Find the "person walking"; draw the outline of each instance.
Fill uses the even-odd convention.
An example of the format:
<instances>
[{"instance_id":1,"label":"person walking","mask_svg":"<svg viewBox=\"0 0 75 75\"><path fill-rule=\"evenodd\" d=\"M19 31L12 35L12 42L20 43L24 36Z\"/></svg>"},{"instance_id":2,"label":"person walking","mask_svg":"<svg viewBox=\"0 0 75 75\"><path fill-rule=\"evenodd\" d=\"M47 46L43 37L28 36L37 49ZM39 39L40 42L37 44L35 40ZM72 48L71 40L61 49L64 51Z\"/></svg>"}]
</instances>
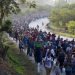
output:
<instances>
[{"instance_id":1,"label":"person walking","mask_svg":"<svg viewBox=\"0 0 75 75\"><path fill-rule=\"evenodd\" d=\"M59 63L59 66L62 73L62 69L64 65L65 55L64 51L63 51L61 47L61 52L60 50L59 54L57 58Z\"/></svg>"},{"instance_id":2,"label":"person walking","mask_svg":"<svg viewBox=\"0 0 75 75\"><path fill-rule=\"evenodd\" d=\"M52 68L53 64L53 58L51 56L51 52L48 50L47 49L47 53L44 60L44 64L46 71L46 75L50 75L51 73Z\"/></svg>"},{"instance_id":3,"label":"person walking","mask_svg":"<svg viewBox=\"0 0 75 75\"><path fill-rule=\"evenodd\" d=\"M37 64L37 71L40 75L40 67L42 60L42 46L40 42L38 41L37 40L34 44L34 57L35 61Z\"/></svg>"},{"instance_id":4,"label":"person walking","mask_svg":"<svg viewBox=\"0 0 75 75\"><path fill-rule=\"evenodd\" d=\"M22 40L20 38L19 43L20 54L21 52L22 54L24 47Z\"/></svg>"},{"instance_id":5,"label":"person walking","mask_svg":"<svg viewBox=\"0 0 75 75\"><path fill-rule=\"evenodd\" d=\"M72 75L75 75L75 53L72 58Z\"/></svg>"},{"instance_id":6,"label":"person walking","mask_svg":"<svg viewBox=\"0 0 75 75\"><path fill-rule=\"evenodd\" d=\"M72 67L71 58L70 60L71 56L66 55L66 60L64 61L65 71L66 75L72 75Z\"/></svg>"}]
</instances>

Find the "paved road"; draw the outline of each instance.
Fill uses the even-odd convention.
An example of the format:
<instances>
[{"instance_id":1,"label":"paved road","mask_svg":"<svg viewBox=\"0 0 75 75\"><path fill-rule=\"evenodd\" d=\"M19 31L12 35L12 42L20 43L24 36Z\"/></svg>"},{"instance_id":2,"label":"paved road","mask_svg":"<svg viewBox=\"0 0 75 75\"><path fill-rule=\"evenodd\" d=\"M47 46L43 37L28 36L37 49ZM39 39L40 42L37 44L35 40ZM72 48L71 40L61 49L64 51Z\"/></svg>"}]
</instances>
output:
<instances>
[{"instance_id":1,"label":"paved road","mask_svg":"<svg viewBox=\"0 0 75 75\"><path fill-rule=\"evenodd\" d=\"M46 26L50 21L47 17L45 18L39 19L30 23L29 26L31 27L35 27L33 28L37 27L38 24L39 26L39 30L46 31L46 32L50 32L49 28L48 30ZM64 39L72 40L73 38L66 37L62 36L59 36ZM42 24L42 23L44 23L43 27ZM57 34L56 36L58 36Z\"/></svg>"},{"instance_id":2,"label":"paved road","mask_svg":"<svg viewBox=\"0 0 75 75\"><path fill-rule=\"evenodd\" d=\"M46 24L50 22L49 21L48 18L45 18L41 19L34 21L29 24L30 27L34 27L35 28L38 24L39 26L39 28L40 30L49 32L50 31L46 29ZM43 65L40 66L41 70L41 75L46 75L45 69ZM35 57L31 57L27 56L30 58L28 59L32 61L32 63L35 63L34 58ZM13 38L9 37L9 36L8 34L9 39L13 41L13 42L17 44L17 45L18 47L18 42L16 43L15 39L14 41ZM51 75L55 75L54 70L53 70L51 74ZM63 37L65 40L67 37L60 36ZM44 25L42 27L42 23L43 21ZM67 38L70 40L72 40L72 38ZM65 75L65 73L60 74L63 75ZM24 52L26 55L26 50Z\"/></svg>"},{"instance_id":3,"label":"paved road","mask_svg":"<svg viewBox=\"0 0 75 75\"><path fill-rule=\"evenodd\" d=\"M39 30L46 31L46 32L50 32L51 31L47 29L46 26L49 22L50 22L48 18L42 18L44 19L39 19L30 23L29 25L32 29L34 26L34 28L38 27L36 26L39 25ZM42 74L40 75L46 75L45 69L44 66L41 66L41 72ZM72 40L73 38L66 37L62 36L59 36L64 39ZM53 70L51 74L52 75L56 75ZM65 75L64 71L61 75ZM33 61L34 61L33 57L32 60ZM41 24L44 23L44 25ZM58 36L57 34L56 36Z\"/></svg>"},{"instance_id":4,"label":"paved road","mask_svg":"<svg viewBox=\"0 0 75 75\"><path fill-rule=\"evenodd\" d=\"M40 65L40 75L46 75L46 73L45 69L43 65ZM34 57L35 56L29 57L31 56L28 56L29 60L33 63L35 64ZM7 34L10 40L14 42L14 44L15 42L18 47L19 42L16 43L16 41L12 39L14 38L11 37ZM52 70L51 75L56 75L54 72L54 70ZM26 50L22 51L26 54L27 54ZM65 75L63 72L61 75ZM37 68L37 67L36 66L36 68Z\"/></svg>"}]
</instances>

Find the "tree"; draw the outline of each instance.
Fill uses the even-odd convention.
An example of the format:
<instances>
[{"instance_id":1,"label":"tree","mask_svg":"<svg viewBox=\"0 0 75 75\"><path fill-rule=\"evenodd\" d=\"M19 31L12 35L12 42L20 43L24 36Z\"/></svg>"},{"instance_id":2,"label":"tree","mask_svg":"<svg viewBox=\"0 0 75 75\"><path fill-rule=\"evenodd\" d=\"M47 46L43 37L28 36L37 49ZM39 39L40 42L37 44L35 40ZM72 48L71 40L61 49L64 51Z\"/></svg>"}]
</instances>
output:
<instances>
[{"instance_id":1,"label":"tree","mask_svg":"<svg viewBox=\"0 0 75 75\"><path fill-rule=\"evenodd\" d=\"M51 23L56 23L56 25L60 26L60 24L62 24L63 28L64 27L66 26L66 22L67 23L70 21L75 20L75 4L71 4L73 5L68 5L58 8L54 8L51 13L50 20L53 22ZM73 7L73 8L72 9L72 7ZM60 23L60 22L61 22L61 23Z\"/></svg>"},{"instance_id":2,"label":"tree","mask_svg":"<svg viewBox=\"0 0 75 75\"><path fill-rule=\"evenodd\" d=\"M65 0L56 0L56 4L55 5L60 8L61 7L67 4L67 1Z\"/></svg>"},{"instance_id":3,"label":"tree","mask_svg":"<svg viewBox=\"0 0 75 75\"><path fill-rule=\"evenodd\" d=\"M10 20L6 20L2 26L1 31L11 32L9 31L11 31L11 27L12 23Z\"/></svg>"},{"instance_id":4,"label":"tree","mask_svg":"<svg viewBox=\"0 0 75 75\"><path fill-rule=\"evenodd\" d=\"M34 0L33 2L30 3L30 8L36 8L36 4Z\"/></svg>"},{"instance_id":5,"label":"tree","mask_svg":"<svg viewBox=\"0 0 75 75\"><path fill-rule=\"evenodd\" d=\"M20 3L24 4L26 1L27 0L20 0Z\"/></svg>"},{"instance_id":6,"label":"tree","mask_svg":"<svg viewBox=\"0 0 75 75\"><path fill-rule=\"evenodd\" d=\"M67 29L68 27L68 32L73 33L71 34L75 34L75 21L68 21L70 22L66 23Z\"/></svg>"},{"instance_id":7,"label":"tree","mask_svg":"<svg viewBox=\"0 0 75 75\"><path fill-rule=\"evenodd\" d=\"M5 48L4 50L2 41L3 31L2 33L3 29L5 32L5 29L9 29L10 23L8 20L3 26L3 19L6 15L7 16L12 13L16 13L15 14L20 11L18 4L14 1L16 0L0 0L0 55L2 55L3 60L6 55L6 52L7 48Z\"/></svg>"},{"instance_id":8,"label":"tree","mask_svg":"<svg viewBox=\"0 0 75 75\"><path fill-rule=\"evenodd\" d=\"M0 0L0 27L2 24L3 18L6 16L8 16L8 14L14 13L18 13L16 12L20 11L18 4L14 1L16 0Z\"/></svg>"}]
</instances>

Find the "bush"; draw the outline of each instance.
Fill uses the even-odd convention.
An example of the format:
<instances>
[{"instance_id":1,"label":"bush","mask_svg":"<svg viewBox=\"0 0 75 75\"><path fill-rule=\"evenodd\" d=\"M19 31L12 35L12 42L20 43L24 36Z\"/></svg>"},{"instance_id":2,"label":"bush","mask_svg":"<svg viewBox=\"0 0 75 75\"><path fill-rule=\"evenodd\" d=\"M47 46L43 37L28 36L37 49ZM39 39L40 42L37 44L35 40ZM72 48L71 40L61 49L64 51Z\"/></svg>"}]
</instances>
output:
<instances>
[{"instance_id":1,"label":"bush","mask_svg":"<svg viewBox=\"0 0 75 75\"><path fill-rule=\"evenodd\" d=\"M75 34L75 21L68 21L70 22L66 23L67 29L68 27L68 32L73 33L71 34Z\"/></svg>"},{"instance_id":2,"label":"bush","mask_svg":"<svg viewBox=\"0 0 75 75\"><path fill-rule=\"evenodd\" d=\"M19 50L17 46L16 47L16 43L15 45L11 40L10 41L8 37L4 32L2 38L3 48L7 47L8 48L7 51L7 59L8 63L12 70L13 69L17 74L14 75L36 75L36 72L35 65L33 65L30 61L29 59L28 61L28 57L24 54L19 54Z\"/></svg>"},{"instance_id":3,"label":"bush","mask_svg":"<svg viewBox=\"0 0 75 75\"><path fill-rule=\"evenodd\" d=\"M7 31L7 32L11 31L11 26L12 24L10 20L6 20L2 26L1 31Z\"/></svg>"}]
</instances>

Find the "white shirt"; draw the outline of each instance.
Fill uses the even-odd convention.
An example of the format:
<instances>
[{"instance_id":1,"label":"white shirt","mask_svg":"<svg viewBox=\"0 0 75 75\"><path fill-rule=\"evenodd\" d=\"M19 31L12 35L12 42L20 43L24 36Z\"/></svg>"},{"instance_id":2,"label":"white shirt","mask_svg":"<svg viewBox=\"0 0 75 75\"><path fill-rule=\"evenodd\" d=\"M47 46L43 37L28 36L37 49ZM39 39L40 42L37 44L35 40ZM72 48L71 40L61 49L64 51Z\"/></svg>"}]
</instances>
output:
<instances>
[{"instance_id":1,"label":"white shirt","mask_svg":"<svg viewBox=\"0 0 75 75\"><path fill-rule=\"evenodd\" d=\"M51 49L51 53L54 57L55 56L55 52L54 49Z\"/></svg>"},{"instance_id":2,"label":"white shirt","mask_svg":"<svg viewBox=\"0 0 75 75\"><path fill-rule=\"evenodd\" d=\"M52 63L53 61L52 57L45 57L45 67L50 68L52 67Z\"/></svg>"}]
</instances>

